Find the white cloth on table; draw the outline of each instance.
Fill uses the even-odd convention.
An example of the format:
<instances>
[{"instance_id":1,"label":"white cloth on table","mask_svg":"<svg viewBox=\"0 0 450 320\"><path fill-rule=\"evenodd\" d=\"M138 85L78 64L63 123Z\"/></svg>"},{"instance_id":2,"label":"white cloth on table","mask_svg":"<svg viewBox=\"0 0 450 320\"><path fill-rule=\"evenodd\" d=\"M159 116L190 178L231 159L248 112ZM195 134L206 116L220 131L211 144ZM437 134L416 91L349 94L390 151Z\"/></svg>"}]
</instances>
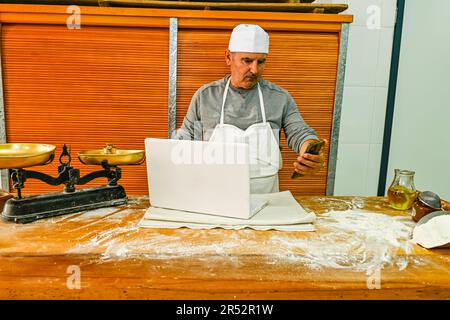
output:
<instances>
[{"instance_id":1,"label":"white cloth on table","mask_svg":"<svg viewBox=\"0 0 450 320\"><path fill-rule=\"evenodd\" d=\"M315 231L313 223L316 217L313 212L308 212L295 200L290 191L281 192L268 194L259 194L254 196L261 200L267 200L268 204L254 216L250 219L243 219L224 217L170 209L150 207L139 224L142 227L165 228L178 228L185 227L195 229L209 229L213 228L234 229L250 228L258 230L302 231Z\"/></svg>"}]
</instances>

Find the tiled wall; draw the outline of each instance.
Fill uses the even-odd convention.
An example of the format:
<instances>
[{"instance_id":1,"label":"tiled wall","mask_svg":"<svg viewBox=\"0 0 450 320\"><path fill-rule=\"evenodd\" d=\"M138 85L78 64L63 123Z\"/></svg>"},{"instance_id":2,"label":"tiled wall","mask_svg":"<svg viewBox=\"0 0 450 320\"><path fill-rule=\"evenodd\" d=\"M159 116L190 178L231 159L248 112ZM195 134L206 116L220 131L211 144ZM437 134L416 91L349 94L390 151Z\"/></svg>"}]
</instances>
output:
<instances>
[{"instance_id":1,"label":"tiled wall","mask_svg":"<svg viewBox=\"0 0 450 320\"><path fill-rule=\"evenodd\" d=\"M441 198L450 200L450 104L449 100L450 86L450 0L407 0L405 6L395 105L387 180L388 186L392 181L395 168L407 169L415 171L415 185L418 190L429 190L438 194Z\"/></svg>"},{"instance_id":2,"label":"tiled wall","mask_svg":"<svg viewBox=\"0 0 450 320\"><path fill-rule=\"evenodd\" d=\"M393 37L396 15L396 0L319 0L314 3L322 3L349 4L349 9L343 13L354 14L354 22L350 25L346 74L344 85L344 91L336 173L335 195L376 195L377 191L380 166L385 115Z\"/></svg>"}]
</instances>

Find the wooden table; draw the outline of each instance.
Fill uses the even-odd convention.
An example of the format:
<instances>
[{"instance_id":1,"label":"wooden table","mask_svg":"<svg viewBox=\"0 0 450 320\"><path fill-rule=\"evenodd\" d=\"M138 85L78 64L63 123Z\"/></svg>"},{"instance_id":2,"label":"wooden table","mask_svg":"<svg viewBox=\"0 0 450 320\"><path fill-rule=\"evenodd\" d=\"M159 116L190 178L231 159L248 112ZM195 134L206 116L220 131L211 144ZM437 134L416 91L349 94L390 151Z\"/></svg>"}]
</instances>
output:
<instances>
[{"instance_id":1,"label":"wooden table","mask_svg":"<svg viewBox=\"0 0 450 320\"><path fill-rule=\"evenodd\" d=\"M37 221L27 225L0 222L0 299L7 299L394 299L450 299L450 249L426 250L411 243L409 252L395 248L375 248L378 240L352 230L345 230L332 223L331 214L351 215L356 210L365 210L367 216L373 215L413 228L406 212L389 209L385 198L337 197L302 197L296 198L304 208L317 214L317 232L294 232L239 230L144 229L137 226L148 205L147 197L130 198L129 206L107 208ZM354 248L349 245L359 239L363 239ZM349 255L344 255L347 243ZM378 270L364 270L376 266ZM375 263L379 257L381 262Z\"/></svg>"}]
</instances>

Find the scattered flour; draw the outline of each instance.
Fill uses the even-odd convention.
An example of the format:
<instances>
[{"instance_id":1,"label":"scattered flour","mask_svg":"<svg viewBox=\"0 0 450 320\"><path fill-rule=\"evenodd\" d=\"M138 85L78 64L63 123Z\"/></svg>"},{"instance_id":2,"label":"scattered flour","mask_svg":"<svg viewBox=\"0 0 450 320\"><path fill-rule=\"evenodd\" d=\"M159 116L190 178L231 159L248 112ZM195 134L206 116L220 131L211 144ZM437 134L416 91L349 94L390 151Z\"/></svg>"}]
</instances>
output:
<instances>
[{"instance_id":1,"label":"scattered flour","mask_svg":"<svg viewBox=\"0 0 450 320\"><path fill-rule=\"evenodd\" d=\"M72 253L90 252L93 247L101 248L103 262L119 259L134 258L169 259L168 258L227 256L232 260L234 253L245 247L247 253L258 254L263 252L267 255L268 247L272 248L268 263L301 264L313 270L328 268L367 272L389 266L403 270L411 263L420 265L422 261L409 255L413 249L411 234L415 224L408 216L391 216L359 209L361 204L352 202L346 211L330 211L319 215L315 223L318 232L305 234L275 232L262 243L257 238L258 231L244 230L229 233L223 241L223 230L208 230L208 232L194 232L188 229L178 229L175 236L162 233L145 233L133 221L122 227L97 233L90 233L84 236L80 244L71 250Z\"/></svg>"},{"instance_id":2,"label":"scattered flour","mask_svg":"<svg viewBox=\"0 0 450 320\"><path fill-rule=\"evenodd\" d=\"M330 211L320 216L316 223L316 227L321 230L327 230L309 238L301 239L295 239L278 235L272 237L271 241L277 241L283 251L277 254L281 257L289 256L290 259L303 263L313 269L329 268L342 269L352 269L371 272L387 265L395 265L401 270L407 267L409 259L408 255L412 252L413 245L410 239L414 224L409 217L393 217L382 214L355 209L343 211Z\"/></svg>"},{"instance_id":3,"label":"scattered flour","mask_svg":"<svg viewBox=\"0 0 450 320\"><path fill-rule=\"evenodd\" d=\"M69 219L73 221L81 221L86 219L99 218L107 216L115 213L118 211L116 207L107 207L105 208L100 208L87 211L85 211L81 214L75 214L72 216L68 216Z\"/></svg>"}]
</instances>

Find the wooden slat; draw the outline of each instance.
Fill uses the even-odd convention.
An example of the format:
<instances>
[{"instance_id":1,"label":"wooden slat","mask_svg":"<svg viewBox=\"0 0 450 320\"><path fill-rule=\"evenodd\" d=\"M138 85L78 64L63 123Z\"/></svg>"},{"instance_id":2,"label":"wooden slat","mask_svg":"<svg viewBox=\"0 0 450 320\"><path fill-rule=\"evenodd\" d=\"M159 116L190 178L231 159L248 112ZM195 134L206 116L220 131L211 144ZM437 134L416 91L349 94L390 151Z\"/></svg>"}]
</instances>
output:
<instances>
[{"instance_id":1,"label":"wooden slat","mask_svg":"<svg viewBox=\"0 0 450 320\"><path fill-rule=\"evenodd\" d=\"M121 149L144 149L144 137L166 137L168 122L167 112L168 98L168 29L86 27L78 30L70 30L63 26L25 25L4 25L2 29L2 44L3 74L8 142L26 142L56 144L58 157L64 142L72 145L73 164L84 174L101 168L94 166L83 166L75 156L79 150L103 147L105 143L111 142ZM147 181L145 167L143 163L139 166L124 166L121 183L129 194L147 194ZM61 190L61 186L51 187L35 180L28 180L25 185L24 194ZM32 168L56 176L57 158L50 166ZM97 180L89 185L103 184L105 180Z\"/></svg>"},{"instance_id":2,"label":"wooden slat","mask_svg":"<svg viewBox=\"0 0 450 320\"><path fill-rule=\"evenodd\" d=\"M5 3L20 4L37 4L56 5L69 5L90 6L98 6L98 0L2 0L1 2Z\"/></svg>"},{"instance_id":3,"label":"wooden slat","mask_svg":"<svg viewBox=\"0 0 450 320\"><path fill-rule=\"evenodd\" d=\"M101 7L100 7L87 6L85 7L80 7L82 15L82 23L95 23L100 24L108 22L109 25L127 22L134 23L131 21L120 19L120 17L135 18L153 18L160 17L197 18L204 19L206 23L208 19L245 19L249 21L262 20L278 21L313 22L314 24L321 23L350 23L353 19L353 15L338 14L340 15L331 14L321 15L310 13L296 13L268 12L225 11L203 10L162 9L150 8ZM54 23L65 24L67 17L67 6L47 5L32 5L0 4L0 20L4 23L35 23L27 18L30 16L39 17L42 23ZM97 20L101 16L108 18L107 20Z\"/></svg>"},{"instance_id":4,"label":"wooden slat","mask_svg":"<svg viewBox=\"0 0 450 320\"><path fill-rule=\"evenodd\" d=\"M314 33L273 31L269 29L271 41L271 46L265 73L265 78L283 87L289 91L297 103L304 118L318 133L319 137L330 139L334 99L337 64L338 60L338 35L331 33ZM177 94L177 127L181 125L192 96L198 88L204 84L221 78L229 72L225 64L223 54L229 39L229 31L211 30L212 31L187 29L179 31L179 52ZM280 173L280 190L290 189L295 195L312 195L325 194L326 184L326 174L325 170L313 177L307 177L291 181L290 176L293 170L292 164L296 156L287 146L282 133L283 160L284 166Z\"/></svg>"},{"instance_id":5,"label":"wooden slat","mask_svg":"<svg viewBox=\"0 0 450 320\"><path fill-rule=\"evenodd\" d=\"M341 23L336 22L332 23L304 21L273 21L269 19L263 19L252 21L251 19L241 18L226 19L222 18L212 18L207 20L200 18L180 18L178 24L180 28L207 29L211 29L218 30L222 29L230 31L230 26L234 26L240 23L255 23L268 30L290 31L299 32L297 31L320 32L330 32L339 33L341 29Z\"/></svg>"},{"instance_id":6,"label":"wooden slat","mask_svg":"<svg viewBox=\"0 0 450 320\"><path fill-rule=\"evenodd\" d=\"M1 2L5 3L24 4L39 4L60 5L68 5L91 6L99 6L99 0L2 0ZM287 2L300 3L311 3L316 0L208 0L211 2L247 2L245 3L256 2L276 3L278 2L283 3ZM201 2L204 0L185 0L188 1L197 2ZM168 0L171 1L179 1L177 0Z\"/></svg>"}]
</instances>

